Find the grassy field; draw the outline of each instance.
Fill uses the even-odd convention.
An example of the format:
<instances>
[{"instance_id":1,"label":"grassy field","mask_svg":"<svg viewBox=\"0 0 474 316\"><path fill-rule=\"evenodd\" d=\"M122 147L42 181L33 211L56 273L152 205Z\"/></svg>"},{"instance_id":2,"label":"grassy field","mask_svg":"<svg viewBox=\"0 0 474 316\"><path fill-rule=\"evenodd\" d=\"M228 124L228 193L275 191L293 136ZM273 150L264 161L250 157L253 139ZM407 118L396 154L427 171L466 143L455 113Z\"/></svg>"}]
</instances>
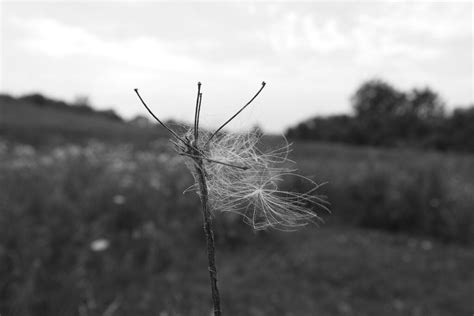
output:
<instances>
[{"instance_id":1,"label":"grassy field","mask_svg":"<svg viewBox=\"0 0 474 316\"><path fill-rule=\"evenodd\" d=\"M293 155L303 174L312 176L319 181L325 181L329 183L321 190L331 198L333 217L358 226L381 229L397 232L402 231L417 235L430 235L441 240L468 243L474 241L474 156L398 149L378 149L326 144L297 143Z\"/></svg>"},{"instance_id":2,"label":"grassy field","mask_svg":"<svg viewBox=\"0 0 474 316\"><path fill-rule=\"evenodd\" d=\"M153 128L141 128L116 120L110 119L89 113L81 113L71 110L72 106L64 106L64 108L56 108L48 106L41 106L19 100L0 100L0 136L10 139L36 146L42 146L56 144L66 144L70 142L82 142L91 137L97 138L112 143L132 142L136 145L145 145L157 138L163 137L164 133L161 129Z\"/></svg>"},{"instance_id":3,"label":"grassy field","mask_svg":"<svg viewBox=\"0 0 474 316\"><path fill-rule=\"evenodd\" d=\"M292 154L302 173L320 182L329 181L321 190L332 203L332 214L324 216L327 223L320 228L310 226L298 232L254 232L238 218L225 214L216 217L218 265L224 313L230 315L470 315L474 309L471 296L474 291L474 252L472 246L474 161L471 156L447 155L394 150L378 150L330 145L299 143ZM193 193L181 194L192 182L180 159L171 153L165 139L158 139L146 148L92 141L81 144L37 148L8 141L0 142L0 270L0 314L7 315L205 315L210 314L210 294L205 250L198 199ZM287 184L298 190L305 189L297 182Z\"/></svg>"}]
</instances>

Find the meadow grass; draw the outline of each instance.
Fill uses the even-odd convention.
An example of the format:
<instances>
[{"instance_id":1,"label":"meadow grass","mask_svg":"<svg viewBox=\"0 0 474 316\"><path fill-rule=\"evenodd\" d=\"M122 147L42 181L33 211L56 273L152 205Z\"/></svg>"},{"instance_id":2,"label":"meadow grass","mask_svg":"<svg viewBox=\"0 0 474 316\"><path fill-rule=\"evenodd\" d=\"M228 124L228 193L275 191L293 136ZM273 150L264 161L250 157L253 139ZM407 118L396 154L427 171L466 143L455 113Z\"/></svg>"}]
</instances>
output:
<instances>
[{"instance_id":1,"label":"meadow grass","mask_svg":"<svg viewBox=\"0 0 474 316\"><path fill-rule=\"evenodd\" d=\"M366 147L355 147L331 144L297 143L292 156L297 162L302 173L316 179L325 179L329 182L320 189L330 198L332 214L328 219L365 227L429 236L446 241L470 243L474 241L474 156L457 154L397 149L377 149Z\"/></svg>"},{"instance_id":2,"label":"meadow grass","mask_svg":"<svg viewBox=\"0 0 474 316\"><path fill-rule=\"evenodd\" d=\"M462 315L472 312L473 274L474 256L469 237L472 232L473 157L397 150L377 150L297 142L292 156L298 163L302 174L330 181L322 187L332 203L332 215L325 217L327 223L321 229L311 226L291 234L279 232L255 232L233 214L220 214L216 220L216 237L220 274L224 310L230 315ZM115 310L114 315L201 315L211 313L206 266L198 197L181 193L193 182L181 159L172 155L164 139L155 142L146 149L97 142L40 149L8 142L0 143L0 281L0 314L8 315L103 315L106 310ZM338 222L378 228L377 230L355 228ZM305 189L301 182L287 184L296 189ZM447 217L443 211L429 212L433 209L450 210ZM414 218L412 226L400 225ZM387 229L397 232L388 234L382 231Z\"/></svg>"}]
</instances>

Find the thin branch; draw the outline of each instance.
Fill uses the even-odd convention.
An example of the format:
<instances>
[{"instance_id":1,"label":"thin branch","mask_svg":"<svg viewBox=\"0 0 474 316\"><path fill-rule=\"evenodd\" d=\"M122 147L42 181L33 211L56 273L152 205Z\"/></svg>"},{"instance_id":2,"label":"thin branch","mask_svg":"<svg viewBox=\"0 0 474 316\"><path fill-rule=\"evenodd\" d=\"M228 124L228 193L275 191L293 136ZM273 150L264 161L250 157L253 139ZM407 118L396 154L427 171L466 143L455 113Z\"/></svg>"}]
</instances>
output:
<instances>
[{"instance_id":1,"label":"thin branch","mask_svg":"<svg viewBox=\"0 0 474 316\"><path fill-rule=\"evenodd\" d=\"M262 82L262 86L261 87L258 91L252 98L248 103L247 103L238 111L230 118L215 131L210 137L205 144L206 145L210 142L215 135L221 130L230 122L243 111L246 107L252 103L254 99L258 96L265 86L267 84L264 82Z\"/></svg>"},{"instance_id":2,"label":"thin branch","mask_svg":"<svg viewBox=\"0 0 474 316\"><path fill-rule=\"evenodd\" d=\"M196 130L199 132L200 115L201 111L202 97L202 93L199 93L199 104L197 116ZM197 138L196 137L196 142L197 142ZM197 136L199 136L198 134ZM197 147L197 143L196 144Z\"/></svg>"},{"instance_id":3,"label":"thin branch","mask_svg":"<svg viewBox=\"0 0 474 316\"><path fill-rule=\"evenodd\" d=\"M198 82L198 89L197 93L195 110L194 125L194 139L197 145L198 136L199 130L198 132L200 106L200 99L201 91L200 93L201 86L201 82Z\"/></svg>"},{"instance_id":4,"label":"thin branch","mask_svg":"<svg viewBox=\"0 0 474 316\"><path fill-rule=\"evenodd\" d=\"M180 152L179 155L186 156L192 158L200 158L206 160L210 162L216 163L231 167L236 168L243 170L247 170L250 168L245 166L240 166L224 162L216 160L199 155L200 156L190 154L188 153Z\"/></svg>"},{"instance_id":5,"label":"thin branch","mask_svg":"<svg viewBox=\"0 0 474 316\"><path fill-rule=\"evenodd\" d=\"M135 88L134 90L141 102L154 119L166 129L175 137L187 146L189 146L189 144L178 135L157 117L146 104L142 98L138 91L139 90Z\"/></svg>"}]
</instances>

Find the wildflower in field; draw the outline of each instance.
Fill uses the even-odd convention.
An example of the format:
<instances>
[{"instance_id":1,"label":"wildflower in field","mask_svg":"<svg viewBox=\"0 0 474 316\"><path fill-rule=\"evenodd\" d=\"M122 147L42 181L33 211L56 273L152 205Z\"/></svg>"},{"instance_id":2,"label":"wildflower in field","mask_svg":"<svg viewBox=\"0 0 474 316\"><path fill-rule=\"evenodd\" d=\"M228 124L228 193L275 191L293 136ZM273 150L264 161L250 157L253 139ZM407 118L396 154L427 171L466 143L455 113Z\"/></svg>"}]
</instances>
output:
<instances>
[{"instance_id":1,"label":"wildflower in field","mask_svg":"<svg viewBox=\"0 0 474 316\"><path fill-rule=\"evenodd\" d=\"M124 204L126 200L124 196L122 195L115 195L113 198L114 205L115 204L120 205Z\"/></svg>"},{"instance_id":2,"label":"wildflower in field","mask_svg":"<svg viewBox=\"0 0 474 316\"><path fill-rule=\"evenodd\" d=\"M104 251L109 248L110 243L107 239L101 238L91 242L90 247L92 251L99 252Z\"/></svg>"}]
</instances>

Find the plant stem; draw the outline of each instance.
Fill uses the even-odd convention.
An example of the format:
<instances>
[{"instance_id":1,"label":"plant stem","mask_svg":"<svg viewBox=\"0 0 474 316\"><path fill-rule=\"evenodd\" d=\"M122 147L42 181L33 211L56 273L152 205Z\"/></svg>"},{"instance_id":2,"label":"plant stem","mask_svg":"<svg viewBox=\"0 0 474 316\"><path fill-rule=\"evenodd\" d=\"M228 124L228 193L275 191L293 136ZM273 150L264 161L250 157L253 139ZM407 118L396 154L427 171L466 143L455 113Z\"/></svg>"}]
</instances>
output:
<instances>
[{"instance_id":1,"label":"plant stem","mask_svg":"<svg viewBox=\"0 0 474 316\"><path fill-rule=\"evenodd\" d=\"M200 191L200 196L202 205L203 221L203 226L207 243L208 265L209 274L210 278L214 313L215 316L221 316L220 299L217 283L217 270L215 260L215 246L213 229L212 224L212 219L210 211L208 207L208 190L205 176L205 172L203 160L200 158L194 158L196 165L195 167Z\"/></svg>"}]
</instances>

